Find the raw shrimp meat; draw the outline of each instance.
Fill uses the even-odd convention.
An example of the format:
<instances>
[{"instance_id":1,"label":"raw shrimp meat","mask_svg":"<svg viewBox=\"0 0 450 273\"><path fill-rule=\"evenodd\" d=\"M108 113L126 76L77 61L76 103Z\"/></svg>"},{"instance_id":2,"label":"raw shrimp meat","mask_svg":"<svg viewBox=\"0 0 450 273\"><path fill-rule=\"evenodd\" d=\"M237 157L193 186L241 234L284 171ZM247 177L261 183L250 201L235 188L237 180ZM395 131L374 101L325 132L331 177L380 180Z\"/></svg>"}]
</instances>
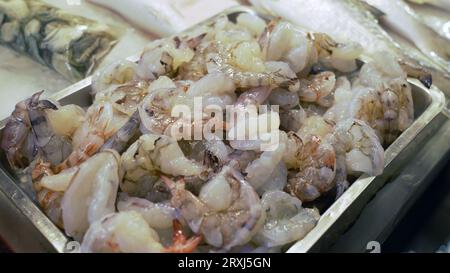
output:
<instances>
[{"instance_id":1,"label":"raw shrimp meat","mask_svg":"<svg viewBox=\"0 0 450 273\"><path fill-rule=\"evenodd\" d=\"M202 165L185 157L176 140L167 136L146 134L142 136L139 140L132 144L128 150L122 155L121 162L121 167L125 174L123 182L121 184L121 189L126 192L132 194L139 190L142 183L155 182L147 180L151 179L151 174L156 175L158 171L168 175L179 176L200 176L204 170Z\"/></svg>"},{"instance_id":2,"label":"raw shrimp meat","mask_svg":"<svg viewBox=\"0 0 450 273\"><path fill-rule=\"evenodd\" d=\"M120 156L114 151L105 151L92 157L87 161L80 165L79 170L73 179L63 197L61 202L62 212L62 217L65 231L68 235L77 239L81 239L91 224L111 213L115 212L115 207L116 197L119 186L119 182L122 178L122 172L120 169Z\"/></svg>"},{"instance_id":3,"label":"raw shrimp meat","mask_svg":"<svg viewBox=\"0 0 450 273\"><path fill-rule=\"evenodd\" d=\"M323 72L312 76L308 79L300 81L300 87L299 94L300 100L307 102L314 102L322 106L329 107L333 104L334 98L332 92L334 91L336 83L336 78L334 72Z\"/></svg>"},{"instance_id":4,"label":"raw shrimp meat","mask_svg":"<svg viewBox=\"0 0 450 273\"><path fill-rule=\"evenodd\" d=\"M288 152L284 155L284 159L289 169L295 171L288 180L287 191L304 202L309 202L314 200L331 190L334 186L334 180L336 172L336 154L333 146L328 143L317 136L313 136L304 141L295 134L289 134L287 149Z\"/></svg>"},{"instance_id":5,"label":"raw shrimp meat","mask_svg":"<svg viewBox=\"0 0 450 273\"><path fill-rule=\"evenodd\" d=\"M119 200L117 206L119 212L134 211L140 213L146 221L148 225L152 228L157 229L164 229L171 228L176 215L175 210L170 204L166 203L155 203L151 202L146 199L131 197L124 193L119 196Z\"/></svg>"},{"instance_id":6,"label":"raw shrimp meat","mask_svg":"<svg viewBox=\"0 0 450 273\"><path fill-rule=\"evenodd\" d=\"M123 125L126 121L125 117L117 115L114 110L113 105L105 102L93 105L87 110L86 119L80 127L75 131L72 142L73 148L73 152L68 156L66 160L57 166L56 169L58 171L78 165L85 161L99 151L99 150L111 136L115 134Z\"/></svg>"},{"instance_id":7,"label":"raw shrimp meat","mask_svg":"<svg viewBox=\"0 0 450 273\"><path fill-rule=\"evenodd\" d=\"M372 176L381 175L384 168L384 150L380 143L379 139L376 135L373 129L368 126L364 121L356 120L346 120L337 124L331 137L333 146L337 154L345 158L345 163L348 174L353 174L364 173Z\"/></svg>"},{"instance_id":8,"label":"raw shrimp meat","mask_svg":"<svg viewBox=\"0 0 450 273\"><path fill-rule=\"evenodd\" d=\"M161 243L157 232L153 229L149 227L142 215L134 211L128 211L107 215L92 224L86 234L80 249L81 253L90 253L94 252L107 253L160 253L164 252L181 253L185 253L194 252L202 237L195 237L187 240L181 230L181 225L174 221L174 241L172 246L164 247Z\"/></svg>"},{"instance_id":9,"label":"raw shrimp meat","mask_svg":"<svg viewBox=\"0 0 450 273\"><path fill-rule=\"evenodd\" d=\"M265 218L265 214L262 208L260 198L252 187L231 167L225 166L220 173L206 184L201 191L198 198L184 188L185 182L181 180L176 183L166 177L162 177L171 189L172 193L172 205L176 208L192 230L196 233L202 234L206 242L217 249L229 250L233 247L243 245L250 241L253 236L261 226Z\"/></svg>"},{"instance_id":10,"label":"raw shrimp meat","mask_svg":"<svg viewBox=\"0 0 450 273\"><path fill-rule=\"evenodd\" d=\"M253 240L262 246L269 247L281 246L303 239L315 226L320 217L319 212L315 209L307 209L302 207L302 202L298 199L282 191L267 191L263 196L261 201L263 208L266 212L267 216L264 225L256 235Z\"/></svg>"}]
</instances>

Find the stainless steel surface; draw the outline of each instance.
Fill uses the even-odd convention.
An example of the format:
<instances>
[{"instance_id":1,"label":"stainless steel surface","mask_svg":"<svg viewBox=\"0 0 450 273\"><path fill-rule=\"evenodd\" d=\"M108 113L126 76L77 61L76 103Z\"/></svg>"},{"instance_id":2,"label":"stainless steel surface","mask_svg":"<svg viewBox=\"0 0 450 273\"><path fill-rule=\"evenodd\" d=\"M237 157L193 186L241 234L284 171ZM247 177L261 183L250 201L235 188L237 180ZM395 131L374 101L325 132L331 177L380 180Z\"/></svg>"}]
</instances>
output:
<instances>
[{"instance_id":1,"label":"stainless steel surface","mask_svg":"<svg viewBox=\"0 0 450 273\"><path fill-rule=\"evenodd\" d=\"M388 180L388 184L379 191L376 195L364 208L358 218L346 232L342 234L332 247L327 251L340 253L357 252L364 252L367 248L367 242L374 241L383 244L406 215L413 205L416 207L417 201L425 190L436 190L450 184L450 181L436 181L436 178L440 171L449 166L450 160L450 120L440 114L436 119L431 126L436 126L437 130L432 130L423 136L424 141L419 141L416 145L418 148L407 154L408 164L398 172L395 176ZM424 208L427 215L432 215L437 212L432 208ZM439 237L438 226L430 232L434 236ZM424 249L407 249L403 248L396 251L407 251L411 250L420 251ZM421 216L412 211L414 218ZM445 221L442 221L440 227L444 228ZM428 249L428 251L436 251L438 246L434 249ZM445 238L440 238L443 244ZM448 217L448 211L445 212L447 219ZM385 252L384 245L381 251ZM409 226L410 230L416 228ZM446 235L450 234L449 228ZM430 189L437 186L438 189ZM420 217L417 221L423 221ZM426 223L422 222L418 225ZM450 192L446 190L443 192Z\"/></svg>"},{"instance_id":2,"label":"stainless steel surface","mask_svg":"<svg viewBox=\"0 0 450 273\"><path fill-rule=\"evenodd\" d=\"M421 86L419 82L411 79L415 104L416 119L413 125L397 139L395 143L386 151L386 173L380 177L362 177L355 182L346 193L323 214L316 228L303 239L291 247L287 252L306 252L324 249L330 245L354 219L369 199L387 181L386 177L393 174L393 170L405 163L405 158L399 159L406 149L411 150L415 149L413 142L416 137L425 132L431 133L435 128L429 125L445 107L445 101L442 92L434 88L427 90ZM25 229L37 230L43 239L43 251L53 250L62 253L68 240L62 231L57 228L41 211L35 203L19 187L17 178L8 166L2 151L0 157L0 189L18 211L11 214L25 217L26 221L17 222ZM64 104L77 104L81 106L89 106L91 102L90 89L91 79L88 78L56 94L52 98ZM250 9L241 7L226 11L226 15L233 19L242 12L256 13ZM0 196L0 204L8 201ZM2 121L2 128L6 122ZM136 60L135 56L130 60Z\"/></svg>"}]
</instances>

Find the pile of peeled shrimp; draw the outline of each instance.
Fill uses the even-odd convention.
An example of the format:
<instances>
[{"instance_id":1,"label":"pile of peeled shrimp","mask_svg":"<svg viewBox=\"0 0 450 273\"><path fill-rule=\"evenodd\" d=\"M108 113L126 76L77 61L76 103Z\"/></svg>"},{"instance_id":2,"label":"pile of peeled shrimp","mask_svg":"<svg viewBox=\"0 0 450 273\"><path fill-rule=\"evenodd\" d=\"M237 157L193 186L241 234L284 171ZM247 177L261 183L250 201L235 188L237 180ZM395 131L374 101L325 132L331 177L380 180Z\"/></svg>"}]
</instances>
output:
<instances>
[{"instance_id":1,"label":"pile of peeled shrimp","mask_svg":"<svg viewBox=\"0 0 450 273\"><path fill-rule=\"evenodd\" d=\"M307 32L280 19L268 23L253 15L241 14L234 23L223 17L185 35L154 41L144 51L139 62L120 61L97 73L93 78L92 88L93 102L87 110L75 105L62 105L40 97L39 93L17 104L5 128L1 145L14 169L25 170L31 178L37 201L49 218L69 236L81 242L81 252L225 252L282 251L308 234L315 226L323 210L343 194L353 181L362 174L381 175L384 167L384 149L412 124L414 115L411 89L405 72L395 58L385 53L373 56L373 61L364 64L358 61L362 51L359 45L338 43L324 34ZM203 105L217 104L224 111L229 106L240 111L252 106L276 105L278 110L270 110L257 116L269 115L276 126L260 129L267 133L277 132L280 141L274 150L261 150L259 140L228 140L226 132L241 128L239 122L233 127L223 123L224 137L200 140L179 139L172 135L171 128L182 121L170 114L176 105L192 106L193 97L202 99ZM204 123L213 118L199 108Z\"/></svg>"}]
</instances>

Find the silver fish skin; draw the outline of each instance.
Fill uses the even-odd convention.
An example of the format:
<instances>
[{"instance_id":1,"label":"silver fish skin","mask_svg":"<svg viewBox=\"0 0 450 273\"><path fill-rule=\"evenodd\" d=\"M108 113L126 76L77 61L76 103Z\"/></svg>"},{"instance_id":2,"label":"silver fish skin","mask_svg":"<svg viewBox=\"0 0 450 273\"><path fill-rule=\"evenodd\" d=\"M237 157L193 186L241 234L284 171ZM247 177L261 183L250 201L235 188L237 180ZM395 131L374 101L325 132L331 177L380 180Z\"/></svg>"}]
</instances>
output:
<instances>
[{"instance_id":1,"label":"silver fish skin","mask_svg":"<svg viewBox=\"0 0 450 273\"><path fill-rule=\"evenodd\" d=\"M186 28L187 24L179 13L170 5L170 1L164 0L153 1L145 0L89 0L87 1L111 10L121 15L134 25L142 30L160 37L166 37L181 31Z\"/></svg>"},{"instance_id":2,"label":"silver fish skin","mask_svg":"<svg viewBox=\"0 0 450 273\"><path fill-rule=\"evenodd\" d=\"M421 21L436 32L446 39L450 40L450 12L446 10L438 9L432 6L428 5L421 5L417 4L409 3L409 5L416 13Z\"/></svg>"},{"instance_id":3,"label":"silver fish skin","mask_svg":"<svg viewBox=\"0 0 450 273\"><path fill-rule=\"evenodd\" d=\"M276 0L249 0L250 3L260 12L275 16L279 16L298 25L302 26L312 31L327 33L339 42L352 42L359 43L365 50L365 54L369 56L380 51L388 51L394 54L400 59L424 68L432 74L434 84L444 91L447 90L450 96L450 76L448 71L442 66L438 65L418 50L406 50L395 41L379 24L378 20L368 8L366 3L359 0Z\"/></svg>"},{"instance_id":4,"label":"silver fish skin","mask_svg":"<svg viewBox=\"0 0 450 273\"><path fill-rule=\"evenodd\" d=\"M430 5L435 7L444 9L448 11L450 11L450 1L448 0L408 0L409 2L419 4L425 4Z\"/></svg>"},{"instance_id":5,"label":"silver fish skin","mask_svg":"<svg viewBox=\"0 0 450 273\"><path fill-rule=\"evenodd\" d=\"M418 16L406 3L401 0L364 0L364 1L382 11L385 15L380 18L383 25L391 29L402 36L406 38L417 46L422 52L439 65L448 71L450 71L450 42L437 35L433 30L421 22Z\"/></svg>"}]
</instances>

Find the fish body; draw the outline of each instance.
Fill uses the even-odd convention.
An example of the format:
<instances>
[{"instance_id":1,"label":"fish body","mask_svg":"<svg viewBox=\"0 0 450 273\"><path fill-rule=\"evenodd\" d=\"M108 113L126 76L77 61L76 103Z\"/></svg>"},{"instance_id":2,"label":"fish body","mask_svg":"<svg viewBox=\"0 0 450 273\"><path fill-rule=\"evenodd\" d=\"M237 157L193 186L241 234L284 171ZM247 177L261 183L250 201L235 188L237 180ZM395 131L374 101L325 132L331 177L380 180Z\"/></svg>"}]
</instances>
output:
<instances>
[{"instance_id":1,"label":"fish body","mask_svg":"<svg viewBox=\"0 0 450 273\"><path fill-rule=\"evenodd\" d=\"M447 10L437 9L431 6L427 5L421 5L410 3L409 4L416 13L421 21L436 32L446 39L450 40L450 14Z\"/></svg>"},{"instance_id":2,"label":"fish body","mask_svg":"<svg viewBox=\"0 0 450 273\"><path fill-rule=\"evenodd\" d=\"M427 4L436 7L444 9L448 11L450 11L450 1L446 0L407 0L410 2L418 4Z\"/></svg>"},{"instance_id":3,"label":"fish body","mask_svg":"<svg viewBox=\"0 0 450 273\"><path fill-rule=\"evenodd\" d=\"M411 42L415 44L424 54L448 71L450 71L450 42L437 35L433 30L421 22L418 16L406 3L401 0L364 0L364 1L382 11L385 15L381 17L382 23L393 30L400 35L406 38Z\"/></svg>"},{"instance_id":4,"label":"fish body","mask_svg":"<svg viewBox=\"0 0 450 273\"><path fill-rule=\"evenodd\" d=\"M161 37L169 36L186 28L187 23L182 18L181 14L176 11L170 4L170 1L127 0L128 1L118 0L87 0L90 2L109 9L119 14L128 20L137 27L145 31Z\"/></svg>"},{"instance_id":5,"label":"fish body","mask_svg":"<svg viewBox=\"0 0 450 273\"><path fill-rule=\"evenodd\" d=\"M212 16L232 6L237 5L237 1L231 0L212 1L208 0L160 0L156 1L142 0L87 0L90 2L107 8L121 15L132 24L146 32L154 34L160 37L165 37L179 32Z\"/></svg>"}]
</instances>

